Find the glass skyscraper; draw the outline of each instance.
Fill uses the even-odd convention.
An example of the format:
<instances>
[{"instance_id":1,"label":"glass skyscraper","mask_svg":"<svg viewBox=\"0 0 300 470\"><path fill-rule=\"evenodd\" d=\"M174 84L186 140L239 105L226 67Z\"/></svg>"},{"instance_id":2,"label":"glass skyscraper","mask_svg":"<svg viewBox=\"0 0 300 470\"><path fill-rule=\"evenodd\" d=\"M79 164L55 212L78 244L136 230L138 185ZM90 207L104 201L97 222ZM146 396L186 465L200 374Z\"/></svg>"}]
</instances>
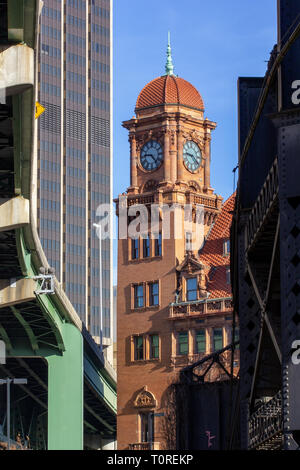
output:
<instances>
[{"instance_id":1,"label":"glass skyscraper","mask_svg":"<svg viewBox=\"0 0 300 470\"><path fill-rule=\"evenodd\" d=\"M39 233L48 261L56 269L56 275L81 318L94 338L100 336L100 302L99 241L93 223L97 223L96 210L101 203L110 203L112 199L111 99L112 53L112 0L45 0L41 15L39 55L39 102L47 109L38 121L39 135L38 143L39 163ZM111 336L111 324L112 298L111 241L105 239L102 243L102 279L103 333L104 341Z\"/></svg>"}]
</instances>

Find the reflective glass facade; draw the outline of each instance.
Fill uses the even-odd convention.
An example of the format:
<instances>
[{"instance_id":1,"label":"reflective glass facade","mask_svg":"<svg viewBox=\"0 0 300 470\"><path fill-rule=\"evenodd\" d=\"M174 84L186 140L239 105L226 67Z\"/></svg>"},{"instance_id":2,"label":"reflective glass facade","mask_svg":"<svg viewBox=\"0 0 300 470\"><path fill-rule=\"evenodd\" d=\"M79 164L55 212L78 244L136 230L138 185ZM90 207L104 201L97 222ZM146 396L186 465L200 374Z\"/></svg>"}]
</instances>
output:
<instances>
[{"instance_id":1,"label":"reflective glass facade","mask_svg":"<svg viewBox=\"0 0 300 470\"><path fill-rule=\"evenodd\" d=\"M93 336L100 336L100 284L99 241L93 223L97 222L96 211L100 203L111 203L111 153L110 149L111 133L111 0L44 0L41 19L39 82L39 102L47 109L39 119L39 225L40 237L50 264L55 268L57 276L78 313ZM111 242L105 239L102 243L102 273L103 337L111 337Z\"/></svg>"}]
</instances>

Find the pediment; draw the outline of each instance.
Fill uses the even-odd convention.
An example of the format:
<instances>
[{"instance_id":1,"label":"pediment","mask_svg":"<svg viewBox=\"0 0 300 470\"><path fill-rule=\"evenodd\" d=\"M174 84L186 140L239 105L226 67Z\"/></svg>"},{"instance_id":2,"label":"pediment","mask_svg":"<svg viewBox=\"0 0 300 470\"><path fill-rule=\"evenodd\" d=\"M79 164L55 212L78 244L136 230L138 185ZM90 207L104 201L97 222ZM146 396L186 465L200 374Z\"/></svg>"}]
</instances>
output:
<instances>
[{"instance_id":1,"label":"pediment","mask_svg":"<svg viewBox=\"0 0 300 470\"><path fill-rule=\"evenodd\" d=\"M152 408L156 407L156 400L153 394L147 390L147 389L146 385L138 394L135 399L134 402L134 406L138 408Z\"/></svg>"},{"instance_id":2,"label":"pediment","mask_svg":"<svg viewBox=\"0 0 300 470\"><path fill-rule=\"evenodd\" d=\"M187 252L187 253L183 261L177 266L176 270L180 272L195 273L199 272L204 270L204 266L195 256L192 252Z\"/></svg>"}]
</instances>

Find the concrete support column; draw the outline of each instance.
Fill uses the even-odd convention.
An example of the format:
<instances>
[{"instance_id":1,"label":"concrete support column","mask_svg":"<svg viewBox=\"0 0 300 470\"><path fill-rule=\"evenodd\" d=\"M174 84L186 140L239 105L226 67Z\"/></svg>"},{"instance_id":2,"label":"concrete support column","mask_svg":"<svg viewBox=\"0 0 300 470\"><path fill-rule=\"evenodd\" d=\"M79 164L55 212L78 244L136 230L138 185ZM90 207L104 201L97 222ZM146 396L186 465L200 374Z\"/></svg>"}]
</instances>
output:
<instances>
[{"instance_id":1,"label":"concrete support column","mask_svg":"<svg viewBox=\"0 0 300 470\"><path fill-rule=\"evenodd\" d=\"M178 181L183 180L183 146L184 140L183 135L180 129L178 130L177 145L177 179L180 180Z\"/></svg>"},{"instance_id":2,"label":"concrete support column","mask_svg":"<svg viewBox=\"0 0 300 470\"><path fill-rule=\"evenodd\" d=\"M47 357L48 365L48 450L83 450L83 339L80 331L73 325L65 323L62 326L63 337L66 350L63 355L55 354Z\"/></svg>"},{"instance_id":3,"label":"concrete support column","mask_svg":"<svg viewBox=\"0 0 300 470\"><path fill-rule=\"evenodd\" d=\"M116 440L110 439L102 439L102 450L116 450L117 448L117 444Z\"/></svg>"},{"instance_id":4,"label":"concrete support column","mask_svg":"<svg viewBox=\"0 0 300 470\"><path fill-rule=\"evenodd\" d=\"M211 142L211 135L209 134L206 135L205 144L205 159L204 178L204 190L208 190L210 187L210 162Z\"/></svg>"},{"instance_id":5,"label":"concrete support column","mask_svg":"<svg viewBox=\"0 0 300 470\"><path fill-rule=\"evenodd\" d=\"M168 129L165 129L164 138L164 177L165 181L170 181L171 179L171 173L170 144L170 134Z\"/></svg>"},{"instance_id":6,"label":"concrete support column","mask_svg":"<svg viewBox=\"0 0 300 470\"><path fill-rule=\"evenodd\" d=\"M137 155L136 140L135 135L131 135L129 139L130 140L131 148L131 175L130 182L131 186L136 187L137 185Z\"/></svg>"}]
</instances>

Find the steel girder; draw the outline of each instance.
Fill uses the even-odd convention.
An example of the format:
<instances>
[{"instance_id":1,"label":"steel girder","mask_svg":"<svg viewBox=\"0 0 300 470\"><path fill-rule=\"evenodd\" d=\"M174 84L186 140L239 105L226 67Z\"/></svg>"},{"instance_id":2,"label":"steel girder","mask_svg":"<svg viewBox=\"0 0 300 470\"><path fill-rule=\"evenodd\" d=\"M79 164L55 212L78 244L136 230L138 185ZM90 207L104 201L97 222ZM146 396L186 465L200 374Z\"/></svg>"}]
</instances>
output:
<instances>
[{"instance_id":1,"label":"steel girder","mask_svg":"<svg viewBox=\"0 0 300 470\"><path fill-rule=\"evenodd\" d=\"M254 79L240 79L240 151L239 168L240 172L235 213L232 232L232 262L234 303L240 317L241 369L240 399L242 448L269 449L295 449L300 447L300 409L299 405L300 381L297 347L300 343L300 237L300 192L299 188L300 166L299 160L300 144L300 103L293 98L294 83L300 78L299 54L300 50L300 4L291 0L280 0L278 5L279 19L279 42L272 54L265 79L252 84ZM248 88L257 87L256 97L252 109L247 108Z\"/></svg>"}]
</instances>

